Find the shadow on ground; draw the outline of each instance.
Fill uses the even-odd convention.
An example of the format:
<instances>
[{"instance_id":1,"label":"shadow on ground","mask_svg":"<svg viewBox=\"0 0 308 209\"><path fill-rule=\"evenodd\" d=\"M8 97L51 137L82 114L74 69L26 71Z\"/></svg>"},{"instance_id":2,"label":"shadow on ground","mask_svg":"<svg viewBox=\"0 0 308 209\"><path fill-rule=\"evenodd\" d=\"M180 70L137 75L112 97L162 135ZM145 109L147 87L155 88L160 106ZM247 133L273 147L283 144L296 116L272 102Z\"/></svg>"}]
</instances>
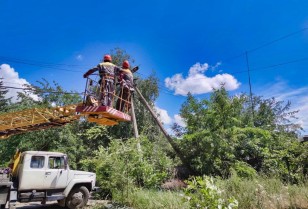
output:
<instances>
[{"instance_id":1,"label":"shadow on ground","mask_svg":"<svg viewBox=\"0 0 308 209\"><path fill-rule=\"evenodd\" d=\"M31 204L22 205L18 204L16 209L63 209L63 207L58 206L56 203L52 204L43 205L35 203L29 203Z\"/></svg>"}]
</instances>

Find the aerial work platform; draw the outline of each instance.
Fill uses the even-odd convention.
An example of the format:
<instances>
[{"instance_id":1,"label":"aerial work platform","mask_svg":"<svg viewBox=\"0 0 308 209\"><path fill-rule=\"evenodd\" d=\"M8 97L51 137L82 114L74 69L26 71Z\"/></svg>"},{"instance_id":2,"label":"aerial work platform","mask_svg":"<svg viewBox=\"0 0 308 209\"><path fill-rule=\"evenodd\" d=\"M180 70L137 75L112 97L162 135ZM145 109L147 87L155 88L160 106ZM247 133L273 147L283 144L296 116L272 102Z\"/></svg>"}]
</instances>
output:
<instances>
[{"instance_id":1,"label":"aerial work platform","mask_svg":"<svg viewBox=\"0 0 308 209\"><path fill-rule=\"evenodd\" d=\"M78 113L87 117L88 122L94 122L103 125L112 126L118 124L118 122L127 122L131 121L131 116L125 113L119 111L111 107L105 106L77 106L76 111Z\"/></svg>"},{"instance_id":2,"label":"aerial work platform","mask_svg":"<svg viewBox=\"0 0 308 209\"><path fill-rule=\"evenodd\" d=\"M97 123L101 125L111 126L116 125L120 122L131 122L131 116L129 115L131 103L129 96L129 100L122 99L119 95L120 92L123 91L123 87L117 86L113 83L113 87L108 86L107 83L108 78L96 75L92 75L93 78L87 77L87 80L84 95L83 104L76 106L76 113L80 115L85 117L89 122L93 122ZM108 88L113 89L113 90L108 91ZM103 105L107 103L109 105Z\"/></svg>"}]
</instances>

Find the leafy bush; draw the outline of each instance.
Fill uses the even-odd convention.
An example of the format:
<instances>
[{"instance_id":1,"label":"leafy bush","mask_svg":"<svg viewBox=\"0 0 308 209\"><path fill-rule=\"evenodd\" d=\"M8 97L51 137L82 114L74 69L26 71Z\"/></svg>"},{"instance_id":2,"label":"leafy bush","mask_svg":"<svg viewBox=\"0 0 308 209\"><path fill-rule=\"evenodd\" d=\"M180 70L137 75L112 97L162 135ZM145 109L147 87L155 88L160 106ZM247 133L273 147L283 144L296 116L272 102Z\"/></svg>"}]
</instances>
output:
<instances>
[{"instance_id":1,"label":"leafy bush","mask_svg":"<svg viewBox=\"0 0 308 209\"><path fill-rule=\"evenodd\" d=\"M222 199L221 192L215 185L212 177L204 176L202 177L197 177L193 178L187 182L188 186L185 190L184 202L189 202L190 207L193 208L197 208L220 209L224 208L228 209L237 208L238 204L237 200L232 197L226 200L227 199Z\"/></svg>"},{"instance_id":2,"label":"leafy bush","mask_svg":"<svg viewBox=\"0 0 308 209\"><path fill-rule=\"evenodd\" d=\"M104 195L112 195L113 200L123 202L137 187L152 188L158 188L164 180L165 181L169 176L169 169L170 171L172 162L161 149L144 137L140 137L141 150L138 150L137 139L130 139L124 142L121 140L111 140L109 146L110 147L99 147L99 149L96 153L96 157L93 159L88 159L84 161L84 165L95 165L97 177L97 184L101 187L104 192Z\"/></svg>"},{"instance_id":3,"label":"leafy bush","mask_svg":"<svg viewBox=\"0 0 308 209\"><path fill-rule=\"evenodd\" d=\"M233 168L235 173L236 171L236 174L240 177L248 178L252 179L257 176L257 173L255 169L253 168L248 164L244 162L240 161L236 162L232 168L232 170Z\"/></svg>"}]
</instances>

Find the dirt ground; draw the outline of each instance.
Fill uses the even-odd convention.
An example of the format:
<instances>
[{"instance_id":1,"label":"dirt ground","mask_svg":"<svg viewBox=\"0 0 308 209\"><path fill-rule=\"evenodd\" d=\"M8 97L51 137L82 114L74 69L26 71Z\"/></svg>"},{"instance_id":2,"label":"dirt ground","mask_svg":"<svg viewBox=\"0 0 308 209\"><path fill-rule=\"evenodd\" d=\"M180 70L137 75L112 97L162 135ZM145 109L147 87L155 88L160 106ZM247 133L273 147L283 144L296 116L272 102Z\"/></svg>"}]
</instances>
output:
<instances>
[{"instance_id":1,"label":"dirt ground","mask_svg":"<svg viewBox=\"0 0 308 209\"><path fill-rule=\"evenodd\" d=\"M47 204L46 205L42 205L38 202L30 203L17 203L17 209L63 209L63 207L58 206L56 201L52 201L54 202L47 202ZM86 208L84 209L91 209L96 204L107 204L107 201L101 200L89 200L89 201Z\"/></svg>"}]
</instances>

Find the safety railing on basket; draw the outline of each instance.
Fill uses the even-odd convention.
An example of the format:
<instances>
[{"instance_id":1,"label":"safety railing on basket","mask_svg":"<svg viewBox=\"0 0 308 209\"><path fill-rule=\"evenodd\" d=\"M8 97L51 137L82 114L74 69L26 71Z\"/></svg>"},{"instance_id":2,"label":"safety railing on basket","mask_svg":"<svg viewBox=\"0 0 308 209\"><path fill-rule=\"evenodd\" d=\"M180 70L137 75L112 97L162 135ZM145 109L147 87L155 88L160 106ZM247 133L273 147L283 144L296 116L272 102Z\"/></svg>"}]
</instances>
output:
<instances>
[{"instance_id":1,"label":"safety railing on basket","mask_svg":"<svg viewBox=\"0 0 308 209\"><path fill-rule=\"evenodd\" d=\"M131 99L132 93L130 89L124 86L122 82L118 82L113 76L106 75L101 77L97 74L93 74L87 78L86 86L85 91L84 98L83 102L85 106L106 106L111 107L125 113L129 113L131 105Z\"/></svg>"}]
</instances>

